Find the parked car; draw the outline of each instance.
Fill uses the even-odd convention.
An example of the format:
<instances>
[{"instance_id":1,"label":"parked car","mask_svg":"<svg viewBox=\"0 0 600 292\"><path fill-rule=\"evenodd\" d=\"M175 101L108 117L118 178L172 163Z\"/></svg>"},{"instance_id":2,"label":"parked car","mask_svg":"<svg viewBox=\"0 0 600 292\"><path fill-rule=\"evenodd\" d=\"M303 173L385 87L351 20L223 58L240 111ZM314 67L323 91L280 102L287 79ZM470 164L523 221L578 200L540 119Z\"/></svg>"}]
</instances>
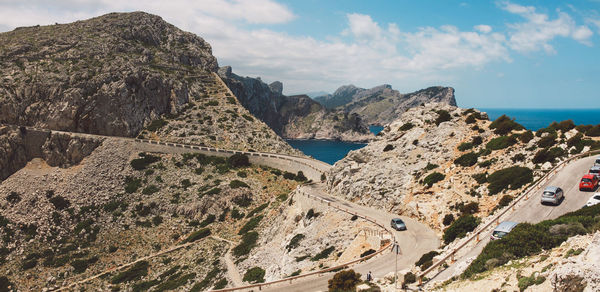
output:
<instances>
[{"instance_id":1,"label":"parked car","mask_svg":"<svg viewBox=\"0 0 600 292\"><path fill-rule=\"evenodd\" d=\"M598 185L599 180L597 176L592 174L587 174L582 177L582 178L579 185L580 192L581 191L585 190L594 191Z\"/></svg>"},{"instance_id":2,"label":"parked car","mask_svg":"<svg viewBox=\"0 0 600 292\"><path fill-rule=\"evenodd\" d=\"M496 240L500 239L509 233L518 223L514 222L507 221L503 221L494 229L491 236L491 240Z\"/></svg>"},{"instance_id":3,"label":"parked car","mask_svg":"<svg viewBox=\"0 0 600 292\"><path fill-rule=\"evenodd\" d=\"M598 178L600 179L600 166L593 166L591 169L590 167L589 174L593 174L594 175Z\"/></svg>"},{"instance_id":4,"label":"parked car","mask_svg":"<svg viewBox=\"0 0 600 292\"><path fill-rule=\"evenodd\" d=\"M585 207L588 207L593 206L597 204L600 204L600 192L597 192L589 198L589 199L586 203Z\"/></svg>"},{"instance_id":5,"label":"parked car","mask_svg":"<svg viewBox=\"0 0 600 292\"><path fill-rule=\"evenodd\" d=\"M595 164L593 165L597 166L600 166L600 156L598 156L597 158L596 156Z\"/></svg>"},{"instance_id":6,"label":"parked car","mask_svg":"<svg viewBox=\"0 0 600 292\"><path fill-rule=\"evenodd\" d=\"M543 192L542 194L541 201L542 204L549 203L556 205L558 205L564 197L564 193L562 189L560 187L552 186L548 186Z\"/></svg>"},{"instance_id":7,"label":"parked car","mask_svg":"<svg viewBox=\"0 0 600 292\"><path fill-rule=\"evenodd\" d=\"M399 231L403 230L407 230L407 229L406 225L402 219L398 218L395 218L391 220L391 227L396 230Z\"/></svg>"}]
</instances>

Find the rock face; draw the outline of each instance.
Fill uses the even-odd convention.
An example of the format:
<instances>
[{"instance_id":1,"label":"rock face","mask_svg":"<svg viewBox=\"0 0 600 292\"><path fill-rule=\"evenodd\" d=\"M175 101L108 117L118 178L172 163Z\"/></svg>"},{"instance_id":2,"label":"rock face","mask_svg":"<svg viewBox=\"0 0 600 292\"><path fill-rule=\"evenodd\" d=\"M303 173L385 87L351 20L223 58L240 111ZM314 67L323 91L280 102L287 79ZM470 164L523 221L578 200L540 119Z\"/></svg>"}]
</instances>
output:
<instances>
[{"instance_id":1,"label":"rock face","mask_svg":"<svg viewBox=\"0 0 600 292\"><path fill-rule=\"evenodd\" d=\"M389 85L382 85L369 89L359 88L353 85L348 85L338 88L332 95L328 95L317 97L314 99L329 109L336 109L351 113L356 113L368 124L386 125L398 118L403 113L410 108L416 107L424 103L435 102L444 103L452 106L456 106L456 102L453 88L436 86L420 90L412 93L402 94L395 90Z\"/></svg>"},{"instance_id":2,"label":"rock face","mask_svg":"<svg viewBox=\"0 0 600 292\"><path fill-rule=\"evenodd\" d=\"M211 46L198 36L183 31L163 21L160 17L140 12L130 13L113 13L87 20L66 24L20 28L0 35L0 122L61 130L120 136L134 136L150 121L165 113L175 114L190 100L189 83L193 81L189 75L217 71L217 61L211 54ZM186 77L183 73L191 73Z\"/></svg>"},{"instance_id":3,"label":"rock face","mask_svg":"<svg viewBox=\"0 0 600 292\"><path fill-rule=\"evenodd\" d=\"M354 141L366 141L373 137L369 132L368 128L359 116L341 111L328 110L306 95L288 96L283 95L283 83L276 81L269 85L263 82L259 78L241 77L232 73L230 66L219 68L219 74L224 81L245 108L268 125L278 134L284 138L297 139L324 139Z\"/></svg>"}]
</instances>

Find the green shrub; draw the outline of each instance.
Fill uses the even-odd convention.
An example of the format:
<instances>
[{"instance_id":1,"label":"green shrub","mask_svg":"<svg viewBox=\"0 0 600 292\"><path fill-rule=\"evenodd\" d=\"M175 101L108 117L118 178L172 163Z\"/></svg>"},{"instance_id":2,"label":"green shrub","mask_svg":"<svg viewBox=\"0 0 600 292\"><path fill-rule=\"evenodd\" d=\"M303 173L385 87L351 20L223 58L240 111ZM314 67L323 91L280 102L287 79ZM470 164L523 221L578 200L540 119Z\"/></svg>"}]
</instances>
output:
<instances>
[{"instance_id":1,"label":"green shrub","mask_svg":"<svg viewBox=\"0 0 600 292\"><path fill-rule=\"evenodd\" d=\"M243 256L249 254L252 249L256 246L256 243L258 239L258 233L254 231L252 231L243 235L240 244L233 248L233 254L237 257Z\"/></svg>"},{"instance_id":2,"label":"green shrub","mask_svg":"<svg viewBox=\"0 0 600 292\"><path fill-rule=\"evenodd\" d=\"M545 282L546 278L542 276L538 276L536 277L534 273L528 277L520 277L518 280L518 285L520 292L524 291L527 287L535 285L539 285Z\"/></svg>"},{"instance_id":3,"label":"green shrub","mask_svg":"<svg viewBox=\"0 0 600 292\"><path fill-rule=\"evenodd\" d=\"M146 261L142 261L135 263L132 267L127 270L116 275L111 279L111 284L117 284L131 281L139 279L147 275L148 271L149 263Z\"/></svg>"},{"instance_id":4,"label":"green shrub","mask_svg":"<svg viewBox=\"0 0 600 292\"><path fill-rule=\"evenodd\" d=\"M532 140L534 136L531 130L527 130L529 131L523 132L523 133L519 135L519 139L524 143L527 143Z\"/></svg>"},{"instance_id":5,"label":"green shrub","mask_svg":"<svg viewBox=\"0 0 600 292\"><path fill-rule=\"evenodd\" d=\"M461 207L459 209L462 214L474 214L478 212L479 210L479 204L476 202L470 202L470 203L463 205L461 205Z\"/></svg>"},{"instance_id":6,"label":"green shrub","mask_svg":"<svg viewBox=\"0 0 600 292\"><path fill-rule=\"evenodd\" d=\"M437 164L433 164L428 162L428 163L424 169L426 170L424 171L429 171L437 168L438 166Z\"/></svg>"},{"instance_id":7,"label":"green shrub","mask_svg":"<svg viewBox=\"0 0 600 292\"><path fill-rule=\"evenodd\" d=\"M390 144L388 144L384 147L383 152L386 152L394 149L394 146Z\"/></svg>"},{"instance_id":8,"label":"green shrub","mask_svg":"<svg viewBox=\"0 0 600 292\"><path fill-rule=\"evenodd\" d=\"M483 138L480 136L474 136L473 138L472 136L472 140L471 142L474 146L481 145L483 142Z\"/></svg>"},{"instance_id":9,"label":"green shrub","mask_svg":"<svg viewBox=\"0 0 600 292\"><path fill-rule=\"evenodd\" d=\"M524 167L516 166L511 167L496 171L487 177L487 181L489 182L488 189L491 194L495 194L507 189L513 190L518 189L528 183L533 182L533 173L531 169Z\"/></svg>"},{"instance_id":10,"label":"green shrub","mask_svg":"<svg viewBox=\"0 0 600 292\"><path fill-rule=\"evenodd\" d=\"M220 279L222 280L217 281L213 287L214 290L222 289L226 287L228 283L227 279L225 278Z\"/></svg>"},{"instance_id":11,"label":"green shrub","mask_svg":"<svg viewBox=\"0 0 600 292\"><path fill-rule=\"evenodd\" d=\"M559 147L554 147L549 149L547 148L539 150L534 156L532 160L532 162L537 164L540 163L549 162L553 162L559 157L563 156L567 154L566 151Z\"/></svg>"},{"instance_id":12,"label":"green shrub","mask_svg":"<svg viewBox=\"0 0 600 292\"><path fill-rule=\"evenodd\" d=\"M361 274L354 271L355 270L349 269L351 270L345 270L338 272L334 275L332 279L328 280L328 289L330 292L345 291L355 291L356 287L361 281Z\"/></svg>"},{"instance_id":13,"label":"green shrub","mask_svg":"<svg viewBox=\"0 0 600 292\"><path fill-rule=\"evenodd\" d=\"M450 225L453 221L454 223L455 218L454 218L453 214L446 214L443 219L443 225L446 226Z\"/></svg>"},{"instance_id":14,"label":"green shrub","mask_svg":"<svg viewBox=\"0 0 600 292\"><path fill-rule=\"evenodd\" d=\"M473 144L470 142L464 142L462 143L456 148L460 151L465 151L470 149L473 148Z\"/></svg>"},{"instance_id":15,"label":"green shrub","mask_svg":"<svg viewBox=\"0 0 600 292\"><path fill-rule=\"evenodd\" d=\"M413 128L415 126L412 123L408 122L404 124L398 129L402 131L407 131Z\"/></svg>"},{"instance_id":16,"label":"green shrub","mask_svg":"<svg viewBox=\"0 0 600 292\"><path fill-rule=\"evenodd\" d=\"M267 202L257 207L251 211L250 211L246 217L249 218L262 211L268 207L269 205L269 203Z\"/></svg>"},{"instance_id":17,"label":"green shrub","mask_svg":"<svg viewBox=\"0 0 600 292\"><path fill-rule=\"evenodd\" d=\"M217 187L215 187L204 193L204 195L215 195L220 193L221 191L221 189Z\"/></svg>"},{"instance_id":18,"label":"green shrub","mask_svg":"<svg viewBox=\"0 0 600 292\"><path fill-rule=\"evenodd\" d=\"M249 185L242 181L236 179L231 181L230 180L229 187L233 189L240 188L249 188Z\"/></svg>"},{"instance_id":19,"label":"green shrub","mask_svg":"<svg viewBox=\"0 0 600 292\"><path fill-rule=\"evenodd\" d=\"M487 173L485 172L483 173L481 173L472 175L472 176L478 184L482 184L487 182Z\"/></svg>"},{"instance_id":20,"label":"green shrub","mask_svg":"<svg viewBox=\"0 0 600 292\"><path fill-rule=\"evenodd\" d=\"M550 134L546 136L541 138L537 143L538 147L541 148L547 148L552 146L556 144L556 140L557 136L554 134Z\"/></svg>"},{"instance_id":21,"label":"green shrub","mask_svg":"<svg viewBox=\"0 0 600 292\"><path fill-rule=\"evenodd\" d=\"M203 221L199 223L199 227L201 227L202 228L207 226L215 221L216 217L214 214L209 214Z\"/></svg>"},{"instance_id":22,"label":"green shrub","mask_svg":"<svg viewBox=\"0 0 600 292\"><path fill-rule=\"evenodd\" d=\"M10 280L5 276L0 276L0 291L7 291L5 292L12 291L8 288L10 287L13 287L14 289L14 284L10 282Z\"/></svg>"},{"instance_id":23,"label":"green shrub","mask_svg":"<svg viewBox=\"0 0 600 292\"><path fill-rule=\"evenodd\" d=\"M498 207L504 207L509 205L510 203L514 198L513 196L509 195L504 195L500 200L498 204Z\"/></svg>"},{"instance_id":24,"label":"green shrub","mask_svg":"<svg viewBox=\"0 0 600 292\"><path fill-rule=\"evenodd\" d=\"M169 291L174 290L178 288L187 284L188 282L196 277L196 273L191 273L183 275L181 275L181 272L170 277L159 284L154 290L155 291Z\"/></svg>"},{"instance_id":25,"label":"green shrub","mask_svg":"<svg viewBox=\"0 0 600 292\"><path fill-rule=\"evenodd\" d=\"M416 262L415 261L415 265L421 267L421 270L424 270L428 268L428 266L426 267L423 266L428 262L431 263L434 257L440 254L436 251L430 251L430 252L423 254L420 259Z\"/></svg>"},{"instance_id":26,"label":"green shrub","mask_svg":"<svg viewBox=\"0 0 600 292\"><path fill-rule=\"evenodd\" d=\"M7 202L12 203L10 204L15 204L21 201L21 195L19 193L12 191L6 198Z\"/></svg>"},{"instance_id":27,"label":"green shrub","mask_svg":"<svg viewBox=\"0 0 600 292\"><path fill-rule=\"evenodd\" d=\"M286 247L286 248L288 251L288 252L295 248L299 246L301 240L305 238L305 235L303 234L296 234L290 241Z\"/></svg>"},{"instance_id":28,"label":"green shrub","mask_svg":"<svg viewBox=\"0 0 600 292\"><path fill-rule=\"evenodd\" d=\"M465 121L467 124L471 124L476 123L476 119L474 115L469 115L465 120Z\"/></svg>"},{"instance_id":29,"label":"green shrub","mask_svg":"<svg viewBox=\"0 0 600 292\"><path fill-rule=\"evenodd\" d=\"M152 156L154 155L143 153L138 154L142 158L135 159L130 162L131 167L136 170L141 170L145 169L151 164L161 160L161 158L157 156Z\"/></svg>"},{"instance_id":30,"label":"green shrub","mask_svg":"<svg viewBox=\"0 0 600 292\"><path fill-rule=\"evenodd\" d=\"M305 177L305 176L302 171L298 171L296 175L295 180L301 182L309 180Z\"/></svg>"},{"instance_id":31,"label":"green shrub","mask_svg":"<svg viewBox=\"0 0 600 292\"><path fill-rule=\"evenodd\" d=\"M301 270L297 270L293 272L287 277L292 277L297 276L301 274Z\"/></svg>"},{"instance_id":32,"label":"green shrub","mask_svg":"<svg viewBox=\"0 0 600 292\"><path fill-rule=\"evenodd\" d=\"M461 238L465 236L469 232L473 231L480 223L480 219L469 214L461 216L448 227L444 232L443 238L445 243L447 244L453 241L457 238Z\"/></svg>"},{"instance_id":33,"label":"green shrub","mask_svg":"<svg viewBox=\"0 0 600 292\"><path fill-rule=\"evenodd\" d=\"M589 129L585 132L586 135L592 137L599 137L600 135L600 124L595 126L594 126Z\"/></svg>"},{"instance_id":34,"label":"green shrub","mask_svg":"<svg viewBox=\"0 0 600 292\"><path fill-rule=\"evenodd\" d=\"M127 176L125 179L125 189L126 193L133 193L137 191L141 186L142 182L141 179L134 178L130 176Z\"/></svg>"},{"instance_id":35,"label":"green shrub","mask_svg":"<svg viewBox=\"0 0 600 292\"><path fill-rule=\"evenodd\" d=\"M442 122L450 121L451 120L451 116L448 111L444 110L438 110L437 112L438 116L435 121L435 123L438 127Z\"/></svg>"},{"instance_id":36,"label":"green shrub","mask_svg":"<svg viewBox=\"0 0 600 292\"><path fill-rule=\"evenodd\" d=\"M335 247L331 246L329 246L320 252L316 255L311 258L311 261L317 261L323 259L328 258L331 253L335 250Z\"/></svg>"},{"instance_id":37,"label":"green shrub","mask_svg":"<svg viewBox=\"0 0 600 292\"><path fill-rule=\"evenodd\" d=\"M50 201L54 206L57 210L62 210L70 207L70 201L61 196L55 196L51 198L50 197Z\"/></svg>"},{"instance_id":38,"label":"green shrub","mask_svg":"<svg viewBox=\"0 0 600 292\"><path fill-rule=\"evenodd\" d=\"M263 218L262 214L261 216L254 217L251 219L239 230L238 235L242 235L256 228L260 222Z\"/></svg>"},{"instance_id":39,"label":"green shrub","mask_svg":"<svg viewBox=\"0 0 600 292\"><path fill-rule=\"evenodd\" d=\"M454 164L459 165L464 167L468 167L472 166L476 164L478 159L478 155L477 154L473 152L469 152L469 153L464 154L454 160Z\"/></svg>"},{"instance_id":40,"label":"green shrub","mask_svg":"<svg viewBox=\"0 0 600 292\"><path fill-rule=\"evenodd\" d=\"M168 124L168 122L162 119L157 119L159 120L153 120L146 128L146 130L153 132L155 132L161 128Z\"/></svg>"},{"instance_id":41,"label":"green shrub","mask_svg":"<svg viewBox=\"0 0 600 292\"><path fill-rule=\"evenodd\" d=\"M499 136L501 137L494 138L489 141L486 145L486 148L492 150L498 150L506 148L511 146L517 143L517 140L515 136Z\"/></svg>"},{"instance_id":42,"label":"green shrub","mask_svg":"<svg viewBox=\"0 0 600 292\"><path fill-rule=\"evenodd\" d=\"M149 195L153 194L159 191L160 189L155 185L150 185L148 186L142 190L142 194Z\"/></svg>"},{"instance_id":43,"label":"green shrub","mask_svg":"<svg viewBox=\"0 0 600 292\"><path fill-rule=\"evenodd\" d=\"M407 284L410 284L416 282L416 276L412 272L408 272L408 273L404 275L404 279L403 284L404 288Z\"/></svg>"},{"instance_id":44,"label":"green shrub","mask_svg":"<svg viewBox=\"0 0 600 292\"><path fill-rule=\"evenodd\" d=\"M505 115L502 115L493 122L491 123L489 127L490 129L494 129L494 133L498 135L505 135L509 133L513 130L521 130L525 128L521 125L517 123L512 119Z\"/></svg>"},{"instance_id":45,"label":"green shrub","mask_svg":"<svg viewBox=\"0 0 600 292\"><path fill-rule=\"evenodd\" d=\"M231 217L234 219L240 219L245 217L244 213L240 213L238 209L237 208L233 208L232 212L231 213Z\"/></svg>"},{"instance_id":46,"label":"green shrub","mask_svg":"<svg viewBox=\"0 0 600 292\"><path fill-rule=\"evenodd\" d=\"M571 120L567 120L563 121L559 122L561 123L552 122L548 127L558 131L559 130L563 132L566 132L576 127L573 121Z\"/></svg>"},{"instance_id":47,"label":"green shrub","mask_svg":"<svg viewBox=\"0 0 600 292\"><path fill-rule=\"evenodd\" d=\"M369 249L367 250L360 255L359 258L362 258L375 253L376 251L373 249Z\"/></svg>"},{"instance_id":48,"label":"green shrub","mask_svg":"<svg viewBox=\"0 0 600 292\"><path fill-rule=\"evenodd\" d=\"M424 178L423 183L425 185L429 187L430 187L434 184L445 179L445 175L438 172L433 172L426 177Z\"/></svg>"},{"instance_id":49,"label":"green shrub","mask_svg":"<svg viewBox=\"0 0 600 292\"><path fill-rule=\"evenodd\" d=\"M317 212L314 212L314 208L313 210L312 208L308 210L306 215L306 219L310 220L311 218L315 218L319 216L321 214Z\"/></svg>"},{"instance_id":50,"label":"green shrub","mask_svg":"<svg viewBox=\"0 0 600 292\"><path fill-rule=\"evenodd\" d=\"M248 156L244 154L238 153L236 153L228 158L227 160L230 166L233 168L247 167L251 165L250 164Z\"/></svg>"},{"instance_id":51,"label":"green shrub","mask_svg":"<svg viewBox=\"0 0 600 292\"><path fill-rule=\"evenodd\" d=\"M286 179L291 180L295 180L296 176L295 174L291 173L286 171L286 172L283 173L283 177Z\"/></svg>"},{"instance_id":52,"label":"green shrub","mask_svg":"<svg viewBox=\"0 0 600 292\"><path fill-rule=\"evenodd\" d=\"M37 265L38 261L38 259L36 258L32 258L34 259L31 259L23 261L21 266L22 270L28 270L35 267Z\"/></svg>"},{"instance_id":53,"label":"green shrub","mask_svg":"<svg viewBox=\"0 0 600 292\"><path fill-rule=\"evenodd\" d=\"M88 259L77 259L71 262L70 265L74 268L74 272L77 273L81 273L85 271L89 266L89 265L93 264L98 261L98 257L95 256Z\"/></svg>"},{"instance_id":54,"label":"green shrub","mask_svg":"<svg viewBox=\"0 0 600 292\"><path fill-rule=\"evenodd\" d=\"M259 267L253 267L246 271L246 272L243 277L243 281L250 283L262 283L264 282L265 270Z\"/></svg>"},{"instance_id":55,"label":"green shrub","mask_svg":"<svg viewBox=\"0 0 600 292\"><path fill-rule=\"evenodd\" d=\"M211 235L211 233L210 229L206 228L202 228L202 229L196 231L190 234L182 243L194 242L198 240L202 239Z\"/></svg>"},{"instance_id":56,"label":"green shrub","mask_svg":"<svg viewBox=\"0 0 600 292\"><path fill-rule=\"evenodd\" d=\"M246 114L243 114L242 117L243 117L247 120L252 122L253 120L254 122L254 118Z\"/></svg>"},{"instance_id":57,"label":"green shrub","mask_svg":"<svg viewBox=\"0 0 600 292\"><path fill-rule=\"evenodd\" d=\"M180 183L182 188L185 189L186 189L192 186L192 184L190 180L191 179L182 179Z\"/></svg>"},{"instance_id":58,"label":"green shrub","mask_svg":"<svg viewBox=\"0 0 600 292\"><path fill-rule=\"evenodd\" d=\"M519 153L515 155L510 159L515 163L517 162L521 162L525 160L526 158L525 154Z\"/></svg>"},{"instance_id":59,"label":"green shrub","mask_svg":"<svg viewBox=\"0 0 600 292\"><path fill-rule=\"evenodd\" d=\"M245 194L238 196L234 197L232 201L237 205L241 207L246 207L250 206L253 200L252 200L251 196L247 194Z\"/></svg>"}]
</instances>

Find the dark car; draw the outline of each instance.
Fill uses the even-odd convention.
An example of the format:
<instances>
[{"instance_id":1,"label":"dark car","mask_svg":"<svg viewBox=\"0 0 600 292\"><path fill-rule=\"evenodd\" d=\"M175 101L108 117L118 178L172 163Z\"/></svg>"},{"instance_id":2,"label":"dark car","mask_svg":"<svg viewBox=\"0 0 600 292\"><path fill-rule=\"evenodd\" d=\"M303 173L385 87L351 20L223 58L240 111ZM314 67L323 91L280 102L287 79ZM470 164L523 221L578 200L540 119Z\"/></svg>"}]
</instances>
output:
<instances>
[{"instance_id":1,"label":"dark car","mask_svg":"<svg viewBox=\"0 0 600 292\"><path fill-rule=\"evenodd\" d=\"M391 227L396 230L398 231L407 230L407 229L406 225L402 219L398 218L395 218L391 220Z\"/></svg>"}]
</instances>

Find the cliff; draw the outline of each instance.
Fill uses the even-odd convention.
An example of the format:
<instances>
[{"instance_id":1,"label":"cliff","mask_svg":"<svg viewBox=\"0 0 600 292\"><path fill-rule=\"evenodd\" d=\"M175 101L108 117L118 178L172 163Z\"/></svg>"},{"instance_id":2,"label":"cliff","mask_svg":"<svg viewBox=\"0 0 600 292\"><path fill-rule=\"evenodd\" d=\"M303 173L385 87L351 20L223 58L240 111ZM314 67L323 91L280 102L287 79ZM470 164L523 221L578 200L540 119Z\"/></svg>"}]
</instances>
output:
<instances>
[{"instance_id":1,"label":"cliff","mask_svg":"<svg viewBox=\"0 0 600 292\"><path fill-rule=\"evenodd\" d=\"M450 87L431 87L411 93L403 94L394 89L389 85L382 85L368 89L359 88L353 85L347 85L339 88L331 95L316 97L315 100L324 106L329 109L334 109L358 115L368 124L386 125L397 119L403 113L409 109L425 103L434 102L444 103L452 106L456 106L456 102L454 94L454 89Z\"/></svg>"},{"instance_id":2,"label":"cliff","mask_svg":"<svg viewBox=\"0 0 600 292\"><path fill-rule=\"evenodd\" d=\"M224 81L244 107L274 130L278 134L284 138L295 139L325 139L351 141L366 141L372 138L367 126L358 115L350 114L340 111L327 109L306 95L286 96L282 94L283 84L277 81L268 85L258 78L241 77L231 72L231 67L226 66L219 69L219 74Z\"/></svg>"}]
</instances>

